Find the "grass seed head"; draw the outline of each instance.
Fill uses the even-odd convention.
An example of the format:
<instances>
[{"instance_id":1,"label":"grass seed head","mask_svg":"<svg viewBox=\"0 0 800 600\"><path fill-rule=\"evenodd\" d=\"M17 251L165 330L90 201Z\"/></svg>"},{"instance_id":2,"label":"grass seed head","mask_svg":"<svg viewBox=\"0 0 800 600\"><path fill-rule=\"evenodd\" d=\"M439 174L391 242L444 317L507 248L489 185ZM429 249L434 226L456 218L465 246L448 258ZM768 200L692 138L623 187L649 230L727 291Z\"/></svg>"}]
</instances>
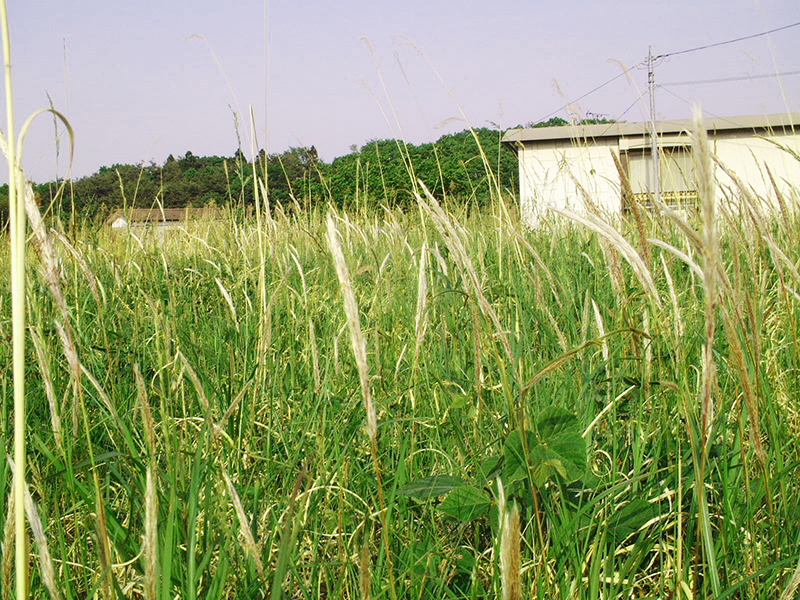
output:
<instances>
[{"instance_id":1,"label":"grass seed head","mask_svg":"<svg viewBox=\"0 0 800 600\"><path fill-rule=\"evenodd\" d=\"M25 509L33 537L37 547L39 556L40 574L42 580L47 590L51 600L59 600L60 596L59 587L56 583L55 574L53 563L48 547L41 519L35 504L26 485L25 494Z\"/></svg>"},{"instance_id":2,"label":"grass seed head","mask_svg":"<svg viewBox=\"0 0 800 600\"><path fill-rule=\"evenodd\" d=\"M239 522L243 549L252 557L259 575L262 581L266 581L264 568L261 559L261 553L256 543L250 528L250 523L245 512L240 498L226 470L223 469L223 476Z\"/></svg>"},{"instance_id":3,"label":"grass seed head","mask_svg":"<svg viewBox=\"0 0 800 600\"><path fill-rule=\"evenodd\" d=\"M413 364L415 372L418 363L419 353L427 326L427 244L423 241L423 245L419 253L419 263L418 278L417 299L415 319L415 347Z\"/></svg>"},{"instance_id":4,"label":"grass seed head","mask_svg":"<svg viewBox=\"0 0 800 600\"><path fill-rule=\"evenodd\" d=\"M95 523L97 539L97 551L101 576L100 589L102 597L108 600L114 599L112 580L113 575L112 570L112 562L110 541L108 537L104 506L100 490L98 478L96 472L94 474L96 495L95 502L96 507L95 516Z\"/></svg>"},{"instance_id":5,"label":"grass seed head","mask_svg":"<svg viewBox=\"0 0 800 600\"><path fill-rule=\"evenodd\" d=\"M144 595L146 600L155 600L156 596L158 550L157 527L157 494L156 490L154 468L152 464L147 466L145 501L145 532L142 549L144 561Z\"/></svg>"},{"instance_id":6,"label":"grass seed head","mask_svg":"<svg viewBox=\"0 0 800 600\"><path fill-rule=\"evenodd\" d=\"M374 443L377 435L377 419L370 393L365 341L361 328L357 305L353 291L349 272L341 246L341 239L330 214L327 215L327 237L328 245L332 255L342 294L345 312L361 386L367 417L367 424L369 437Z\"/></svg>"},{"instance_id":7,"label":"grass seed head","mask_svg":"<svg viewBox=\"0 0 800 600\"><path fill-rule=\"evenodd\" d=\"M58 407L58 403L56 399L45 348L40 332L35 327L30 328L31 339L35 349L35 353L39 367L50 411L52 429L57 448L63 452L60 412Z\"/></svg>"},{"instance_id":8,"label":"grass seed head","mask_svg":"<svg viewBox=\"0 0 800 600\"><path fill-rule=\"evenodd\" d=\"M371 600L371 584L370 563L369 540L369 535L364 531L361 547L359 566L359 588L362 600Z\"/></svg>"},{"instance_id":9,"label":"grass seed head","mask_svg":"<svg viewBox=\"0 0 800 600\"><path fill-rule=\"evenodd\" d=\"M521 583L520 544L520 527L519 510L516 503L512 502L511 507L505 511L503 518L503 524L500 555L501 579L503 595L503 600L519 600L521 596Z\"/></svg>"},{"instance_id":10,"label":"grass seed head","mask_svg":"<svg viewBox=\"0 0 800 600\"><path fill-rule=\"evenodd\" d=\"M145 383L140 372L138 364L134 364L134 373L137 390L137 397L140 407L146 443L152 461L155 456L155 425L148 401Z\"/></svg>"},{"instance_id":11,"label":"grass seed head","mask_svg":"<svg viewBox=\"0 0 800 600\"><path fill-rule=\"evenodd\" d=\"M791 600L795 597L795 593L800 586L800 562L799 560L796 568L786 587L780 597L780 600Z\"/></svg>"},{"instance_id":12,"label":"grass seed head","mask_svg":"<svg viewBox=\"0 0 800 600\"><path fill-rule=\"evenodd\" d=\"M12 575L14 571L14 557L15 521L14 517L15 511L15 498L13 485L11 487L7 499L7 511L3 533L2 548L2 566L0 567L2 571L2 600L8 600L10 594Z\"/></svg>"},{"instance_id":13,"label":"grass seed head","mask_svg":"<svg viewBox=\"0 0 800 600\"><path fill-rule=\"evenodd\" d=\"M459 231L424 184L419 180L420 187L424 193L424 197L418 193L415 193L418 203L429 217L441 235L461 273L466 291L475 299L483 314L492 324L508 359L508 363L512 370L516 372L516 366L506 330L502 325L494 309L485 297L480 280L465 248Z\"/></svg>"}]
</instances>

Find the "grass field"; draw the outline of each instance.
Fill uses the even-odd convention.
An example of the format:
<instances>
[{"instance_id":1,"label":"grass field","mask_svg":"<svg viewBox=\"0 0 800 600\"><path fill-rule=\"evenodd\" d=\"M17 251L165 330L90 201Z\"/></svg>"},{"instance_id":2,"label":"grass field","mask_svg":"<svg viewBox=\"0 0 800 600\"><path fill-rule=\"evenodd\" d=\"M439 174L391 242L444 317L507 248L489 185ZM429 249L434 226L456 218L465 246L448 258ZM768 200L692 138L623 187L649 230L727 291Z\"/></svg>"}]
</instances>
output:
<instances>
[{"instance_id":1,"label":"grass field","mask_svg":"<svg viewBox=\"0 0 800 600\"><path fill-rule=\"evenodd\" d=\"M94 228L50 233L55 263L32 251L28 256L27 354L27 474L31 597L222 598L794 598L800 554L800 383L798 334L800 214L796 197L783 197L772 211L744 190L731 191L727 204L681 218L635 211L624 217L592 214L579 223L553 217L531 232L518 223L511 201L494 200L490 211L444 210L421 189L417 213L332 214L323 211L195 224L153 240ZM14 432L11 369L3 368L0 494L4 499L1 598L13 597L13 508L11 450ZM11 288L4 284L0 296L0 364L11 364ZM2 240L0 258L3 281L9 281L8 242Z\"/></svg>"}]
</instances>

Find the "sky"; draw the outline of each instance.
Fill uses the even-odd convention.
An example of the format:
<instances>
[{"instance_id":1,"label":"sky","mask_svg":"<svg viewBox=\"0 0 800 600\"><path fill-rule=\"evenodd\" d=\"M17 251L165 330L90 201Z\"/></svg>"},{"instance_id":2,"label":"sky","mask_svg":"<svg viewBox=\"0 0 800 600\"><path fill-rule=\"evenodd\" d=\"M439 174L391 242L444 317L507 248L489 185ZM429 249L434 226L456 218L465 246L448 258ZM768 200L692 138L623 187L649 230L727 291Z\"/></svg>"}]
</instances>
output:
<instances>
[{"instance_id":1,"label":"sky","mask_svg":"<svg viewBox=\"0 0 800 600\"><path fill-rule=\"evenodd\" d=\"M31 113L51 105L68 119L74 133L73 179L115 164L162 164L168 155L232 156L239 146L250 157L251 143L273 154L295 146L314 146L326 162L372 140L399 137L418 145L471 126L504 129L557 116L564 118L602 117L633 122L650 119L645 60L651 47L655 55L673 54L655 62L656 114L659 119L689 119L692 103L699 102L708 117L800 112L800 26L739 42L681 54L676 53L800 23L798 0L636 0L549 2L487 0L241 0L235 3L202 0L118 1L17 0L9 4L15 136ZM39 183L66 176L69 163L67 134L48 112L35 119L25 139L22 162L28 178ZM681 85L669 84L733 78L737 81ZM7 181L6 169L0 169L0 182Z\"/></svg>"}]
</instances>

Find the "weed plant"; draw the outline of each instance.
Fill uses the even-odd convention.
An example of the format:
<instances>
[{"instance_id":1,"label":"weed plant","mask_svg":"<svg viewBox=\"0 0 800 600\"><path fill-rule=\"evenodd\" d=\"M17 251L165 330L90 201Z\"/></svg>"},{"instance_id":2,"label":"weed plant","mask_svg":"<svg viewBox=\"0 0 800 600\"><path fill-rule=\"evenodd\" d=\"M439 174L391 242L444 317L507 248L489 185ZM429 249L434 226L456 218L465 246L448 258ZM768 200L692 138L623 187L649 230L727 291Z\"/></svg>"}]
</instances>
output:
<instances>
[{"instance_id":1,"label":"weed plant","mask_svg":"<svg viewBox=\"0 0 800 600\"><path fill-rule=\"evenodd\" d=\"M697 214L677 214L664 205L620 215L603 215L584 193L585 212L544 217L533 232L523 227L496 185L487 211L444 205L407 168L418 211L343 212L319 209L288 214L271 200L254 161L255 220L231 213L224 220L159 231L63 227L42 221L16 156L10 111L4 148L11 166L11 241L0 233L0 276L13 285L0 287L0 497L6 501L0 515L0 599L35 597L75 599L395 598L560 598L793 598L800 582L800 447L798 310L800 216L797 193L757 199L738 179L716 206L711 154L699 123L694 134L701 205Z\"/></svg>"},{"instance_id":2,"label":"weed plant","mask_svg":"<svg viewBox=\"0 0 800 600\"><path fill-rule=\"evenodd\" d=\"M229 598L611 598L654 597L789 598L800 546L798 326L798 198L782 198L783 211L768 212L742 188L717 208L714 255L707 254L702 214L680 218L638 211L631 217L590 214L582 225L555 217L529 232L499 196L489 212L443 207L421 187L418 213L332 214L327 226L323 211L285 215L278 206L255 222L236 218L187 226L164 235L83 228L51 236L63 304L55 298L38 255L28 255L27 441L29 505L43 525L28 544L32 597ZM3 369L0 494L11 506L11 370ZM2 599L14 594L10 511L3 510ZM10 289L0 293L0 361L11 362ZM3 280L8 281L8 255L2 252ZM337 242L344 270L331 253ZM709 291L709 272L719 285Z\"/></svg>"}]
</instances>

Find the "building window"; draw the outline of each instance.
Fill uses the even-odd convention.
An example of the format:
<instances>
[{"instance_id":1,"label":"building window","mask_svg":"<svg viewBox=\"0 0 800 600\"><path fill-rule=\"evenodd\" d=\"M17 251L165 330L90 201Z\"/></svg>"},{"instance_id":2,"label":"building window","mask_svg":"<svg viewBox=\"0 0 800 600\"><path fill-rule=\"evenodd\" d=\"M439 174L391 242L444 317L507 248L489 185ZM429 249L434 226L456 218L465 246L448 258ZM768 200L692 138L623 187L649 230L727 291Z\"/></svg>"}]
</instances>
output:
<instances>
[{"instance_id":1,"label":"building window","mask_svg":"<svg viewBox=\"0 0 800 600\"><path fill-rule=\"evenodd\" d=\"M696 206L698 198L697 188L691 149L685 146L659 147L661 202L673 207ZM649 149L630 149L624 155L629 187L627 188L633 199L648 207L652 206L652 195L654 186L652 184L652 155ZM627 189L623 184L622 189Z\"/></svg>"}]
</instances>

